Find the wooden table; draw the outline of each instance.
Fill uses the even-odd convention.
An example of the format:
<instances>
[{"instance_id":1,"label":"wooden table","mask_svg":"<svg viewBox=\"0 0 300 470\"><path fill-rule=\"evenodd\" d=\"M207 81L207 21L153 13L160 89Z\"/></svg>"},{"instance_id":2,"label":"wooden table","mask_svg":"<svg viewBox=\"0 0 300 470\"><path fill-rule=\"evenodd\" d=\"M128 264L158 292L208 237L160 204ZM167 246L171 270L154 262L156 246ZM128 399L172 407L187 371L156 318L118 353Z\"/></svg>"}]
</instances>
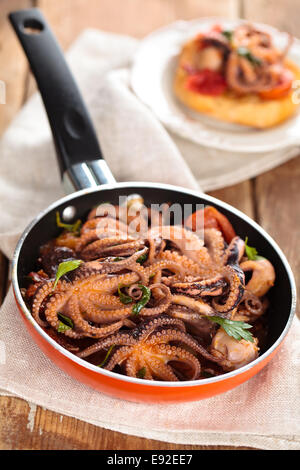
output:
<instances>
[{"instance_id":1,"label":"wooden table","mask_svg":"<svg viewBox=\"0 0 300 470\"><path fill-rule=\"evenodd\" d=\"M108 31L131 35L140 38L158 27L178 19L193 19L201 16L220 15L232 18L239 17L269 23L299 36L300 19L297 0L214 0L210 2L195 0L14 0L0 0L0 79L5 81L7 88L7 105L1 105L0 122L0 133L4 130L19 109L35 89L35 84L30 74L27 63L7 21L7 13L12 10L37 6L43 10L62 46L66 49L77 35L86 27L95 27ZM126 435L106 430L29 404L21 399L4 397L0 397L0 449L156 449L229 449L230 447L187 446L170 444ZM261 224L274 238L283 249L297 277L297 283L299 286L299 267L300 257L296 229L299 225L299 198L297 199L297 191L300 185L300 166L297 158L273 170L239 184L209 193L238 208ZM0 253L0 304L7 289L7 261Z\"/></svg>"}]
</instances>

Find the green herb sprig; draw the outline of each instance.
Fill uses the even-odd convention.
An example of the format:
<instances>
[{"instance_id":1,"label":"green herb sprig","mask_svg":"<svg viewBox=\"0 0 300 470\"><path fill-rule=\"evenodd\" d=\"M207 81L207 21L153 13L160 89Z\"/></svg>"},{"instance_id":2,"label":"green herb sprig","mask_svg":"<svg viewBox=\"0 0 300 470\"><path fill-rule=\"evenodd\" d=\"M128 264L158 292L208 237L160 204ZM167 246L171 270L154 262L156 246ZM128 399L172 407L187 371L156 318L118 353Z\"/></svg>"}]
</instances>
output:
<instances>
[{"instance_id":1,"label":"green herb sprig","mask_svg":"<svg viewBox=\"0 0 300 470\"><path fill-rule=\"evenodd\" d=\"M59 212L56 212L56 223L58 227L63 228L68 231L74 233L75 235L79 235L80 230L82 223L80 219L77 220L74 224L70 224L64 223L61 221Z\"/></svg>"},{"instance_id":2,"label":"green herb sprig","mask_svg":"<svg viewBox=\"0 0 300 470\"><path fill-rule=\"evenodd\" d=\"M105 357L102 362L97 366L101 368L106 364L106 363L112 351L115 346L114 344L112 345L111 345Z\"/></svg>"},{"instance_id":3,"label":"green herb sprig","mask_svg":"<svg viewBox=\"0 0 300 470\"><path fill-rule=\"evenodd\" d=\"M247 341L254 342L254 338L252 334L247 330L253 327L251 325L241 321L237 321L226 319L216 316L206 316L209 320L218 324L223 328L228 335L239 341L243 339Z\"/></svg>"},{"instance_id":4,"label":"green herb sprig","mask_svg":"<svg viewBox=\"0 0 300 470\"><path fill-rule=\"evenodd\" d=\"M126 286L119 284L118 286L118 290L119 298L122 303L126 305L133 302L133 300L132 298L121 291L122 288Z\"/></svg>"},{"instance_id":5,"label":"green herb sprig","mask_svg":"<svg viewBox=\"0 0 300 470\"><path fill-rule=\"evenodd\" d=\"M202 377L206 378L210 378L215 377L215 375L205 370L203 370L201 374Z\"/></svg>"},{"instance_id":6,"label":"green herb sprig","mask_svg":"<svg viewBox=\"0 0 300 470\"><path fill-rule=\"evenodd\" d=\"M59 264L56 274L55 282L53 288L54 291L60 278L67 273L76 269L77 269L82 262L82 260L69 260L71 261L66 261Z\"/></svg>"},{"instance_id":7,"label":"green herb sprig","mask_svg":"<svg viewBox=\"0 0 300 470\"><path fill-rule=\"evenodd\" d=\"M232 40L233 35L233 31L229 30L224 30L220 33L223 35L227 38L229 42Z\"/></svg>"},{"instance_id":8,"label":"green herb sprig","mask_svg":"<svg viewBox=\"0 0 300 470\"><path fill-rule=\"evenodd\" d=\"M59 321L60 319L57 331L60 333L64 333L66 331L70 329L73 329L74 325L73 321L68 317L60 313L57 314Z\"/></svg>"},{"instance_id":9,"label":"green herb sprig","mask_svg":"<svg viewBox=\"0 0 300 470\"><path fill-rule=\"evenodd\" d=\"M237 48L237 54L242 57L246 58L247 60L255 65L261 65L262 61L257 57L251 53L251 51L247 48L243 46Z\"/></svg>"},{"instance_id":10,"label":"green herb sprig","mask_svg":"<svg viewBox=\"0 0 300 470\"><path fill-rule=\"evenodd\" d=\"M146 373L146 367L143 367L137 371L137 376L138 378L142 378L143 379L145 377Z\"/></svg>"},{"instance_id":11,"label":"green herb sprig","mask_svg":"<svg viewBox=\"0 0 300 470\"><path fill-rule=\"evenodd\" d=\"M147 260L148 256L148 254L146 253L142 255L136 260L137 263L142 264Z\"/></svg>"},{"instance_id":12,"label":"green herb sprig","mask_svg":"<svg viewBox=\"0 0 300 470\"><path fill-rule=\"evenodd\" d=\"M248 244L248 237L246 237L245 240L245 252L249 260L253 260L266 259L261 256L259 256L256 248L254 247L250 247Z\"/></svg>"},{"instance_id":13,"label":"green herb sprig","mask_svg":"<svg viewBox=\"0 0 300 470\"><path fill-rule=\"evenodd\" d=\"M132 310L132 314L134 315L138 315L142 309L149 301L151 297L151 290L147 287L141 284L138 285L138 286L142 291L142 296L140 300L133 306Z\"/></svg>"}]
</instances>

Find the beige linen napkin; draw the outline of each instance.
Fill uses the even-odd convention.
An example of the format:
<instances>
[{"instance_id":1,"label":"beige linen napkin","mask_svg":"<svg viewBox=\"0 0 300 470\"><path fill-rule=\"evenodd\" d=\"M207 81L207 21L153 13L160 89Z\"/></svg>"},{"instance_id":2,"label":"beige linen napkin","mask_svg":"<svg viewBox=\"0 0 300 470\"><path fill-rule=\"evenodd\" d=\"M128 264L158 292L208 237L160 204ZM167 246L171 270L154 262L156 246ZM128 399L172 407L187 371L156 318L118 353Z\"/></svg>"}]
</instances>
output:
<instances>
[{"instance_id":1,"label":"beige linen napkin","mask_svg":"<svg viewBox=\"0 0 300 470\"><path fill-rule=\"evenodd\" d=\"M267 449L300 449L300 408L299 397L300 331L299 320L295 319L292 329L275 360L254 378L234 390L213 398L188 404L160 405L137 404L111 398L87 387L69 377L46 358L27 333L16 307L10 290L0 312L0 393L19 396L37 405L116 431L159 440L183 444L252 446ZM193 188L198 187L196 158L203 158L203 151L192 144L170 136L143 105L139 103L129 89L127 67L138 43L131 38L92 31L86 31L75 44L67 56L90 110L108 164L118 181L133 180L165 182ZM39 96L35 95L24 107L3 137L0 146L0 248L10 257L21 231L36 213L63 194L59 179L49 127ZM177 148L184 152L184 160Z\"/></svg>"},{"instance_id":2,"label":"beige linen napkin","mask_svg":"<svg viewBox=\"0 0 300 470\"><path fill-rule=\"evenodd\" d=\"M8 392L31 402L59 413L74 417L105 428L147 438L182 444L250 446L265 449L300 449L300 405L299 401L300 375L300 327L299 320L295 319L293 326L278 354L269 365L249 381L233 390L212 398L196 402L179 404L138 404L112 398L97 392L74 380L59 369L44 355L28 334L15 304L11 289L0 312L0 393L4 394Z\"/></svg>"}]
</instances>

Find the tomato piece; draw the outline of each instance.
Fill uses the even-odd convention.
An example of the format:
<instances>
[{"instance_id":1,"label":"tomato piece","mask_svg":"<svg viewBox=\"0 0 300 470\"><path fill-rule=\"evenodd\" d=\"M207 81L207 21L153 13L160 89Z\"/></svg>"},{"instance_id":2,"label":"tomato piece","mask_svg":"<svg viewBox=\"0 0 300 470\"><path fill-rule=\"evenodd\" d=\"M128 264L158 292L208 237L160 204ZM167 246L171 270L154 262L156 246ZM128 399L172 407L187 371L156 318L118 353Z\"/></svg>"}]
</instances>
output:
<instances>
[{"instance_id":1,"label":"tomato piece","mask_svg":"<svg viewBox=\"0 0 300 470\"><path fill-rule=\"evenodd\" d=\"M292 84L294 77L293 73L289 70L284 70L280 76L279 82L278 83L274 88L260 92L259 95L262 99L270 100L273 99L279 99L285 96L290 92L292 85Z\"/></svg>"},{"instance_id":2,"label":"tomato piece","mask_svg":"<svg viewBox=\"0 0 300 470\"><path fill-rule=\"evenodd\" d=\"M190 75L187 80L186 87L191 90L195 92L207 95L216 96L221 95L225 90L227 86L224 78L221 73L213 70L208 69L204 69Z\"/></svg>"},{"instance_id":3,"label":"tomato piece","mask_svg":"<svg viewBox=\"0 0 300 470\"><path fill-rule=\"evenodd\" d=\"M215 32L220 33L222 32L223 28L220 24L216 24L211 27L211 32Z\"/></svg>"},{"instance_id":4,"label":"tomato piece","mask_svg":"<svg viewBox=\"0 0 300 470\"><path fill-rule=\"evenodd\" d=\"M200 231L203 227L198 225L200 224L204 217L204 228L215 228L221 231L224 237L226 242L229 243L236 235L235 231L233 227L229 221L226 216L225 216L215 208L211 206L204 207L205 208L195 212L188 217L185 222L185 226L193 231Z\"/></svg>"},{"instance_id":5,"label":"tomato piece","mask_svg":"<svg viewBox=\"0 0 300 470\"><path fill-rule=\"evenodd\" d=\"M202 33L199 33L195 38L194 42L198 50L201 50L205 48L206 46L206 45L203 40L205 37L206 36Z\"/></svg>"}]
</instances>

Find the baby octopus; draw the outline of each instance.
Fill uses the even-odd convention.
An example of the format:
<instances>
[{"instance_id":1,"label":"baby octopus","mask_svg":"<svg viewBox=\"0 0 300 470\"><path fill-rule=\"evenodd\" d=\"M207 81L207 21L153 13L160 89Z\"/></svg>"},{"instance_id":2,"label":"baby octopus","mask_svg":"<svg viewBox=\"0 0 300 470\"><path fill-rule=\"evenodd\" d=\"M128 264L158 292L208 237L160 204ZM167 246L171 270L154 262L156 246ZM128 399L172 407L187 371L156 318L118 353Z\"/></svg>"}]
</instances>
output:
<instances>
[{"instance_id":1,"label":"baby octopus","mask_svg":"<svg viewBox=\"0 0 300 470\"><path fill-rule=\"evenodd\" d=\"M77 354L79 357L84 358L102 350L106 350L113 346L112 353L104 367L107 370L112 370L117 366L122 366L127 376L138 377L150 380L156 379L160 380L177 381L184 375L187 375L187 379L194 380L200 376L201 368L199 360L197 358L197 353L214 360L212 356L188 334L185 331L185 327L182 321L165 316L161 316L152 320L143 322L136 328L128 332L118 333L105 339L101 340L92 346Z\"/></svg>"}]
</instances>

